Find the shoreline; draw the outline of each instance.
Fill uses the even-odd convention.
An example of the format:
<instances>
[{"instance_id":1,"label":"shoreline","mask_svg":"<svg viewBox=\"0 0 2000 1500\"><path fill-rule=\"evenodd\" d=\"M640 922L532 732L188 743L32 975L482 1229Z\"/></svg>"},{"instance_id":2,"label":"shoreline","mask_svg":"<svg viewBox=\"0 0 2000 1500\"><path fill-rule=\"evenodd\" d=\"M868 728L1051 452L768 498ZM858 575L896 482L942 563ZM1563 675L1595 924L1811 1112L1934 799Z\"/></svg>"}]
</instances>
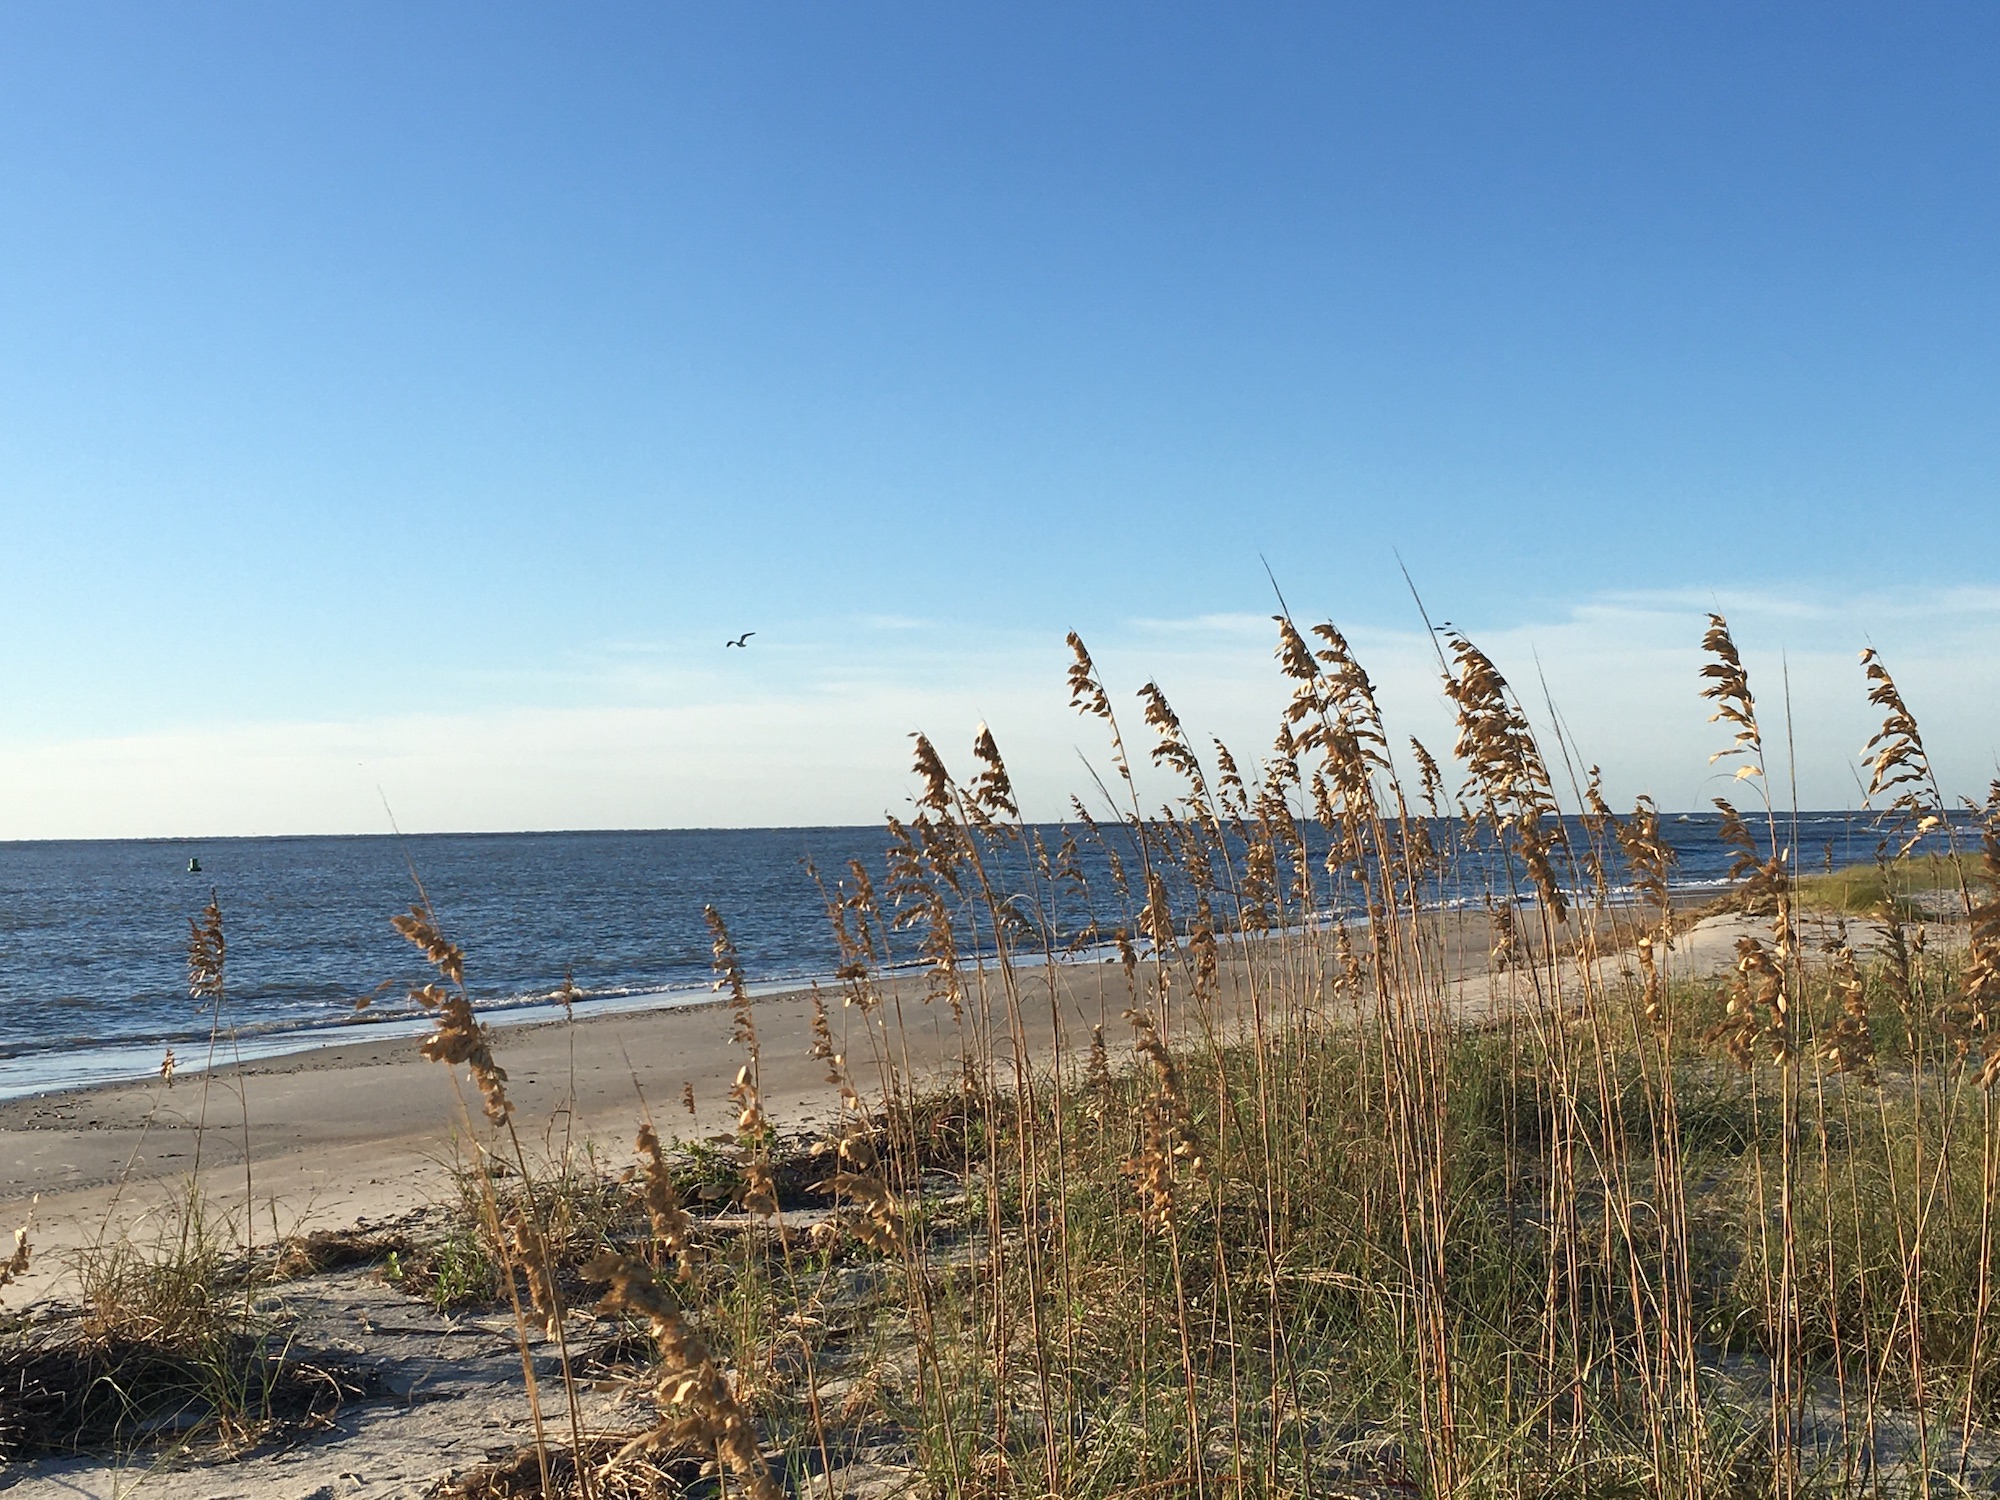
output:
<instances>
[{"instance_id":1,"label":"shoreline","mask_svg":"<svg viewBox=\"0 0 2000 1500\"><path fill-rule=\"evenodd\" d=\"M241 1214L247 1134L255 1239L407 1214L448 1195L451 1157L464 1149L468 1121L483 1126L460 1071L428 1063L417 1052L418 1026L215 1067L212 1073L184 1070L169 1088L156 1075L27 1094L0 1102L0 1231L22 1223L34 1198L36 1263L8 1304L50 1296L63 1278L47 1274L69 1250L164 1213L199 1155L204 1183L221 1211ZM624 1161L639 1123L649 1112L662 1136L696 1140L735 1129L727 1091L747 1055L731 1041L732 1013L720 995L705 991L670 1006L501 1020L493 1043L524 1135ZM766 1111L781 1131L809 1131L832 1117L839 1096L812 1052L812 998L817 988L862 1096L880 1092L876 1053L838 986L807 981L753 994ZM1115 1058L1128 1048L1126 979L1118 962L1023 966L1023 1041L1038 1064L1050 1058L1058 1016L1069 1053L1088 1047L1092 1025L1102 1024ZM884 1015L901 1028L894 1064L919 1082L954 1076L959 1047L948 1006L926 1002L929 974L903 971L880 979ZM1511 976L1488 974L1489 929L1485 912L1462 912L1441 927L1459 1008L1469 1018L1493 1005ZM1241 971L1241 957L1225 959L1224 1015L1243 1003L1230 975ZM681 1105L685 1089L696 1099L692 1116Z\"/></svg>"},{"instance_id":2,"label":"shoreline","mask_svg":"<svg viewBox=\"0 0 2000 1500\"><path fill-rule=\"evenodd\" d=\"M176 1078L194 1081L210 1070L205 1053L207 1038L203 1033L192 1041L94 1044L84 1048L42 1048L0 1058L0 1108L19 1102L151 1083L168 1048L187 1045L187 1056L176 1056ZM436 1025L430 1013L419 1010L362 1018L350 1018L310 1027L276 1027L248 1034L226 1033L217 1040L213 1074L233 1072L239 1060L246 1066L279 1063L288 1059L418 1038ZM568 1016L556 994L473 1005L480 1021L501 1036L545 1027L692 1010L726 1002L712 984L634 990L579 999ZM96 1076L52 1077L23 1081L10 1078L10 1064L58 1056L80 1050L85 1056L132 1057L131 1065L95 1068ZM830 972L747 982L746 991L756 1002L808 995L816 987L829 996L838 992L840 980ZM1105 947L1088 956L1058 956L1057 965L1065 970L1111 962L1116 953ZM922 961L912 961L881 973L884 984L922 976ZM1041 968L1041 955L1013 955L1016 969ZM193 1053L196 1044L205 1050L199 1060ZM1138 944L1143 958L1148 945Z\"/></svg>"},{"instance_id":3,"label":"shoreline","mask_svg":"<svg viewBox=\"0 0 2000 1500\"><path fill-rule=\"evenodd\" d=\"M193 1027L178 1036L143 1040L70 1041L0 1055L0 1105L143 1083L156 1078L167 1050L176 1050L177 1076L193 1081L207 1071L207 1034ZM266 1022L249 1032L234 1032L217 1041L214 1072L317 1053L416 1038L431 1029L431 1018L420 1010L369 1015L364 1012L314 1023ZM700 1008L716 1001L713 983L692 981L585 996L575 1002L576 1021ZM499 1033L567 1023L558 991L473 1002L478 1018ZM830 969L750 981L746 990L757 1001L808 993L815 985L831 995L840 983ZM1116 961L1116 949L1108 943L1054 955L1058 968L1089 967ZM1675 909L1693 908L1713 898L1721 888L1705 880L1673 888ZM1436 910L1451 921L1476 920L1484 909L1466 900ZM885 982L923 974L923 959L909 959L881 972ZM1015 968L1038 969L1048 961L1042 953L1011 954ZM1339 914L1322 911L1293 931L1323 930ZM1606 911L1613 921L1632 904L1628 892L1616 892ZM1142 938L1135 944L1143 960L1150 954L1150 944ZM1522 894L1515 905L1532 907L1532 897ZM69 1059L65 1067L50 1068L52 1059ZM968 972L976 959L965 956Z\"/></svg>"},{"instance_id":4,"label":"shoreline","mask_svg":"<svg viewBox=\"0 0 2000 1500\"><path fill-rule=\"evenodd\" d=\"M155 1075L0 1100L0 1231L17 1227L33 1208L35 1264L7 1294L6 1309L60 1297L69 1289L64 1257L94 1241L164 1222L199 1153L203 1184L218 1212L242 1217L247 1111L253 1237L266 1245L275 1237L404 1216L450 1197L452 1158L464 1151L467 1125L485 1126L460 1070L424 1061L414 1032L365 1038L178 1075L170 1088ZM616 1162L629 1158L638 1124L650 1114L662 1136L696 1140L735 1129L736 1113L726 1094L747 1054L731 1040L733 1017L725 998L706 991L687 1004L574 1017L546 1016L495 1026L494 1047L530 1149L571 1147ZM783 1132L810 1131L833 1116L839 1097L812 1053L812 984L754 996L765 1108ZM881 984L885 1011L900 1007L907 1030L899 1042L916 1074L945 1073L957 1055L948 1007L924 1004L928 975L891 976ZM1112 1031L1124 1004L1122 971L1102 963L1061 967L1055 988L1069 1047L1087 1044L1094 1021ZM858 1014L835 988L820 987L837 1047L851 1054L856 1085L866 1097L880 1082ZM1048 1056L1051 1026L1047 984L1028 984L1027 1031L1035 1055ZM696 1098L692 1116L682 1106L684 1087Z\"/></svg>"}]
</instances>

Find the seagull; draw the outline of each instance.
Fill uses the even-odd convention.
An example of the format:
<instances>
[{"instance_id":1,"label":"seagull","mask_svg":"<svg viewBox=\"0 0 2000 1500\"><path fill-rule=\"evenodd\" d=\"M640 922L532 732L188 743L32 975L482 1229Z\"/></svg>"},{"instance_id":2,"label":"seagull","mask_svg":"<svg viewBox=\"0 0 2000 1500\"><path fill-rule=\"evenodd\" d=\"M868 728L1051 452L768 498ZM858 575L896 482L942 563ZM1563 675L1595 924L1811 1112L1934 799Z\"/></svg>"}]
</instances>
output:
<instances>
[{"instance_id":1,"label":"seagull","mask_svg":"<svg viewBox=\"0 0 2000 1500\"><path fill-rule=\"evenodd\" d=\"M747 649L747 640L758 632L752 631L744 632L739 638L725 641L725 647L739 647Z\"/></svg>"}]
</instances>

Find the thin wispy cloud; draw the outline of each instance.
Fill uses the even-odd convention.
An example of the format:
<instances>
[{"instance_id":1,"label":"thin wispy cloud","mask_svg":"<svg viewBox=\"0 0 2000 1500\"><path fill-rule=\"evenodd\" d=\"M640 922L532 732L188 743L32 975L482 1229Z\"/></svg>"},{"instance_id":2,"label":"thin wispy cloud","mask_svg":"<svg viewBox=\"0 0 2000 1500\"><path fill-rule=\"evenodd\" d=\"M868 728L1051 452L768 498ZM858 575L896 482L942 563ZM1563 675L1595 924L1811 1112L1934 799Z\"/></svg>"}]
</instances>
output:
<instances>
[{"instance_id":1,"label":"thin wispy cloud","mask_svg":"<svg viewBox=\"0 0 2000 1500\"><path fill-rule=\"evenodd\" d=\"M1180 637L1207 636L1231 638L1245 636L1268 636L1272 623L1271 614L1237 613L1212 613L1183 618L1137 616L1127 622L1127 628L1134 633Z\"/></svg>"},{"instance_id":2,"label":"thin wispy cloud","mask_svg":"<svg viewBox=\"0 0 2000 1500\"><path fill-rule=\"evenodd\" d=\"M756 658L607 648L564 673L502 682L516 698L478 711L292 722L244 721L122 737L0 741L0 778L25 793L0 810L0 836L373 830L382 826L379 783L409 828L733 825L870 821L907 805L909 731L926 731L951 760L981 722L992 724L1032 815L1058 817L1087 778L1076 757L1105 758L1100 727L1071 713L1062 677L1068 658L1056 633L947 631L877 636L855 628ZM1987 591L1953 590L1844 604L1835 596L1684 591L1591 595L1551 618L1466 630L1503 670L1540 726L1559 713L1581 764L1600 763L1618 801L1646 792L1670 807L1698 807L1731 788L1706 759L1722 743L1698 694L1700 628L1712 601L1727 605L1776 745L1789 709L1802 802L1819 807L1858 802L1858 751L1874 726L1855 656L1865 636L1881 649L1922 721L1936 761L1954 791L1978 792L1991 774L1999 735L1988 706L2000 698L2000 617ZM1286 691L1272 658L1271 622L1245 613L1135 619L1088 642L1140 749L1137 687L1156 680L1202 744L1215 735L1251 762L1268 747ZM1415 735L1442 758L1454 739L1432 642L1420 631L1355 626L1346 632L1376 684L1395 745ZM1152 777L1146 794L1168 796L1172 787Z\"/></svg>"},{"instance_id":3,"label":"thin wispy cloud","mask_svg":"<svg viewBox=\"0 0 2000 1500\"><path fill-rule=\"evenodd\" d=\"M919 617L893 614L870 614L857 617L858 623L870 629L882 631L910 631L937 629L937 622Z\"/></svg>"}]
</instances>

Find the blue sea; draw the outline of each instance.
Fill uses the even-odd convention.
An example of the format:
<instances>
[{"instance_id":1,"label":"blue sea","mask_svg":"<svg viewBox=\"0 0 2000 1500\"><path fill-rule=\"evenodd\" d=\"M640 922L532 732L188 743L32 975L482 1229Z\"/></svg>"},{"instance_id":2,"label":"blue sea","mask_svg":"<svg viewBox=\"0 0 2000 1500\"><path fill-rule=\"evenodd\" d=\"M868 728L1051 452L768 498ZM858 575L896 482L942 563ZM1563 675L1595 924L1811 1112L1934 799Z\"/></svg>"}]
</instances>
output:
<instances>
[{"instance_id":1,"label":"blue sea","mask_svg":"<svg viewBox=\"0 0 2000 1500\"><path fill-rule=\"evenodd\" d=\"M265 1055L419 1027L406 1002L407 984L425 978L419 958L387 920L410 906L419 875L448 932L466 949L466 983L491 1020L547 1018L567 972L582 995L577 1013L690 1003L710 996L710 945L702 908L711 903L727 917L751 980L768 987L826 974L835 964L822 895L808 864L835 876L860 859L882 887L886 834L874 827L391 836L0 842L0 1098L152 1073L170 1045L184 1066L199 1062L209 1034L208 1014L187 997L187 922L216 894L228 939L224 1020L246 1055ZM1802 866L1869 859L1880 835L1863 813L1806 814L1795 832ZM1684 887L1720 885L1728 863L1711 814L1664 819ZM380 991L379 1002L357 1012L356 998ZM1086 842L1085 868L1104 871Z\"/></svg>"}]
</instances>

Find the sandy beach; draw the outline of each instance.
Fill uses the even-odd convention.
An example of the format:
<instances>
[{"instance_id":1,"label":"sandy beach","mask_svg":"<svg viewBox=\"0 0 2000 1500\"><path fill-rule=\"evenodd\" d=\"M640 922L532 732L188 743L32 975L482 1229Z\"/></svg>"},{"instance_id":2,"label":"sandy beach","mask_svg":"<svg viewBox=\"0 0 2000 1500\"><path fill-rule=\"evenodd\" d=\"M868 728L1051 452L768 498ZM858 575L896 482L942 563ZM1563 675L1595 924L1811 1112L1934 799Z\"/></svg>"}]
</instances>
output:
<instances>
[{"instance_id":1,"label":"sandy beach","mask_svg":"<svg viewBox=\"0 0 2000 1500\"><path fill-rule=\"evenodd\" d=\"M421 1059L415 1038L385 1037L218 1068L209 1081L199 1166L215 1204L238 1211L244 1199L244 1092L258 1238L396 1217L443 1199L467 1117L452 1071ZM176 1193L193 1167L204 1096L202 1075L182 1071L171 1089L152 1079L27 1097L0 1104L0 1225L19 1223L34 1198L36 1265L8 1294L9 1305L61 1292L64 1253L102 1233L139 1224ZM588 1144L613 1164L628 1160L636 1125L649 1108L663 1136L698 1138L735 1127L726 1093L748 1057L731 1039L732 1015L720 1001L495 1028L496 1046L523 1135L533 1142ZM765 1107L782 1133L808 1131L828 1117L838 1098L812 1051L810 988L756 999ZM902 1014L901 1040L915 1075L937 1074L958 1055L948 1006L925 1004L926 979L905 974L883 984L885 1010ZM1091 1024L1101 1021L1118 1047L1126 986L1116 964L1059 965L1055 997L1073 1045L1088 1045ZM823 993L833 1033L864 1093L880 1083L859 1014L831 985ZM1053 1026L1046 970L1026 968L1024 1030L1031 1051L1046 1057ZM697 1104L692 1118L682 1104L689 1088Z\"/></svg>"},{"instance_id":2,"label":"sandy beach","mask_svg":"<svg viewBox=\"0 0 2000 1500\"><path fill-rule=\"evenodd\" d=\"M144 1450L130 1460L52 1458L0 1467L0 1490L29 1500L142 1494L180 1500L279 1495L284 1500L417 1500L444 1478L518 1449L530 1431L511 1323L504 1315L443 1314L386 1286L371 1266L306 1276L281 1292L300 1348L331 1352L370 1368L382 1394L344 1407L327 1433L217 1466ZM450 1165L467 1120L450 1071L421 1059L411 1039L378 1039L245 1065L256 1233L262 1242L315 1229L405 1225L451 1195ZM170 1091L154 1080L30 1098L0 1105L0 1225L21 1221L35 1197L36 1266L7 1296L10 1310L58 1304L69 1290L68 1254L102 1234L141 1236L163 1216L192 1169L203 1082L184 1073ZM588 1143L610 1169L627 1162L641 1109L650 1108L664 1134L696 1139L734 1125L726 1091L745 1060L727 1006L716 1003L502 1028L495 1036L523 1133L537 1144ZM782 1132L808 1132L835 1108L824 1063L810 1057L812 994L808 990L757 999L765 1106ZM1102 1020L1115 1057L1126 1055L1125 976L1115 962L1024 972L1023 1040L1036 1060L1050 1056L1053 1008L1077 1048ZM1489 973L1483 913L1445 924L1449 1005L1470 1023L1489 1018L1530 984L1518 971ZM200 1169L213 1204L233 1213L244 1203L242 1112L235 1070L220 1070L210 1083ZM912 974L885 986L883 1014L900 1013L909 1071L919 1078L948 1076L958 1052L948 1006L925 1003L925 977ZM1685 975L1727 972L1738 933L1764 930L1739 918L1709 917L1676 940L1675 968ZM864 1090L877 1080L860 1015L827 991L828 1014ZM911 1476L861 1464L840 1480L835 1493L864 1500L904 1493ZM1242 1002L1241 963L1224 963L1224 1005ZM617 1425L610 1397L593 1396L589 1416ZM684 1087L697 1099L692 1119L681 1104ZM1615 975L1627 961L1614 954L1603 967Z\"/></svg>"},{"instance_id":3,"label":"sandy beach","mask_svg":"<svg viewBox=\"0 0 2000 1500\"><path fill-rule=\"evenodd\" d=\"M244 1090L258 1239L395 1218L444 1199L467 1117L458 1078L421 1058L413 1038L383 1037L217 1069L209 1084L199 1166L216 1205L236 1212L244 1200ZM97 1236L143 1222L177 1192L194 1165L204 1079L183 1071L171 1089L152 1079L0 1102L0 1227L22 1222L33 1199L37 1264L9 1294L10 1305L62 1292L64 1255ZM496 1028L496 1046L524 1137L589 1146L614 1164L626 1161L641 1114L649 1108L663 1136L697 1139L734 1128L727 1090L748 1057L731 1039L731 1015L720 1001ZM781 1132L808 1132L831 1115L837 1096L812 1052L810 988L756 999L765 1107ZM1115 1057L1126 1052L1128 991L1116 962L1057 965L1052 996L1048 969L1022 968L1023 1036L1033 1057L1046 1058L1058 1013L1071 1048L1088 1046L1092 1024L1103 1024ZM955 1064L959 1046L947 1005L926 1003L927 979L910 973L883 983L884 1013L915 1078L943 1078ZM1487 976L1488 928L1484 914L1466 914L1443 924L1444 958L1458 1012L1474 1019L1500 1001L1520 976ZM833 1032L864 1095L880 1084L861 1019L830 983L822 992ZM1718 972L1728 966L1734 929L1713 919L1678 940L1682 972ZM1225 1006L1243 1004L1235 965L1223 965ZM691 1118L682 1104L688 1088L697 1103Z\"/></svg>"}]
</instances>

